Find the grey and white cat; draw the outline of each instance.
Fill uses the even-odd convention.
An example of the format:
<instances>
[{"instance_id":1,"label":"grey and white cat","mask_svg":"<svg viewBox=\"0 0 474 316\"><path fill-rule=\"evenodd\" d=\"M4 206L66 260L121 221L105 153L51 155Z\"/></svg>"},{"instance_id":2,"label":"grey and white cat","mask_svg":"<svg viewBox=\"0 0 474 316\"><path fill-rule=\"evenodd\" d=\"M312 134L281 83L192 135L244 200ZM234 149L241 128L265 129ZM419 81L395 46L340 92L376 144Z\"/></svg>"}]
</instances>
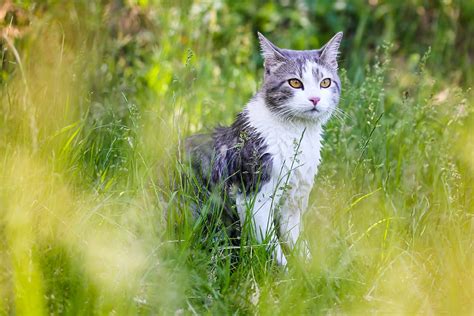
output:
<instances>
[{"instance_id":1,"label":"grey and white cat","mask_svg":"<svg viewBox=\"0 0 474 316\"><path fill-rule=\"evenodd\" d=\"M265 68L263 84L261 88L238 115L234 123L229 127L219 127L211 134L201 134L192 136L186 140L186 153L191 159L193 168L208 187L219 187L234 201L241 225L249 220L259 241L271 242L273 254L279 264L286 265L286 258L281 245L287 245L286 249L294 248L299 238L302 227L302 217L307 207L309 197L320 160L321 143L324 125L332 115L339 101L341 90L341 84L337 73L339 48L343 33L339 32L320 49L310 50L292 50L278 48L258 32ZM309 253L304 245L305 254Z\"/></svg>"}]
</instances>

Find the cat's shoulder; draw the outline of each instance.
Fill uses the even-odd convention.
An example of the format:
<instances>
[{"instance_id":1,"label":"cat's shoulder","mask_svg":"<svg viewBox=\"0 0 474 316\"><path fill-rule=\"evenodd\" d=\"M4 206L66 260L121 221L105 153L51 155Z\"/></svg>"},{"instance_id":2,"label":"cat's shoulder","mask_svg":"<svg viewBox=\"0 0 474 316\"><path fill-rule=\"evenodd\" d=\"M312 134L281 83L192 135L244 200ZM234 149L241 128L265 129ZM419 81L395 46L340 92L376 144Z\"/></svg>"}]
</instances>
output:
<instances>
[{"instance_id":1,"label":"cat's shoulder","mask_svg":"<svg viewBox=\"0 0 474 316\"><path fill-rule=\"evenodd\" d=\"M234 184L239 186L243 184L243 189L248 192L253 191L262 183L268 181L272 168L272 157L266 150L266 144L264 139L249 122L247 109L244 109L236 118L232 125L228 127L219 127L215 129L214 134L216 160L213 166L213 181L225 178L227 183Z\"/></svg>"}]
</instances>

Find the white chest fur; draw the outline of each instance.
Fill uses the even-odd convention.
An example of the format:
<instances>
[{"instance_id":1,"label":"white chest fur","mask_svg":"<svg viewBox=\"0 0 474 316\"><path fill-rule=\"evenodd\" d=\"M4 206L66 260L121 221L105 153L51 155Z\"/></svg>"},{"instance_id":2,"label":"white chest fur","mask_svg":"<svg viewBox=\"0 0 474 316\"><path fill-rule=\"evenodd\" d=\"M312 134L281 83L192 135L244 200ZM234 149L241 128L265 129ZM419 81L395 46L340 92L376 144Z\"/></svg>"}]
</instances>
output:
<instances>
[{"instance_id":1,"label":"white chest fur","mask_svg":"<svg viewBox=\"0 0 474 316\"><path fill-rule=\"evenodd\" d=\"M301 213L305 211L308 199L314 180L320 160L322 129L320 125L306 126L285 121L275 117L263 103L257 99L247 105L249 122L265 140L267 151L272 157L272 167L271 180L261 188L260 199L272 199L274 207L282 202L281 212ZM284 195L284 202L279 200Z\"/></svg>"}]
</instances>

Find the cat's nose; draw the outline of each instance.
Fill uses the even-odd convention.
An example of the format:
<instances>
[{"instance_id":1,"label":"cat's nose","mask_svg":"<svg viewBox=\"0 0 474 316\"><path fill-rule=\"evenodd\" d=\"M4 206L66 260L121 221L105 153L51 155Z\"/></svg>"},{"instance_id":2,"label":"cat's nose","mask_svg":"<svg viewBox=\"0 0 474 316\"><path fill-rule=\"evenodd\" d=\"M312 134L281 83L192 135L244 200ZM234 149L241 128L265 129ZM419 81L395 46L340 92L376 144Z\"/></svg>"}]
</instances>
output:
<instances>
[{"instance_id":1,"label":"cat's nose","mask_svg":"<svg viewBox=\"0 0 474 316\"><path fill-rule=\"evenodd\" d=\"M312 102L315 107L320 100L320 98L318 97L310 97L309 100L310 101Z\"/></svg>"}]
</instances>

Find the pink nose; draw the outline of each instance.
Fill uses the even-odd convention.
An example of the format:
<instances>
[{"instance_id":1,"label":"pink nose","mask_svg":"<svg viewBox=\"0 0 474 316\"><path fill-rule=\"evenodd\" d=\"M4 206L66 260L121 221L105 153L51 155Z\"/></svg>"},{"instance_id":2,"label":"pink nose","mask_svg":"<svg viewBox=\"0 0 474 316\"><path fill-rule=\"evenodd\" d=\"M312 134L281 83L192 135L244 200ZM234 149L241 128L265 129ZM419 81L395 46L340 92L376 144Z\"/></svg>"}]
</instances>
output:
<instances>
[{"instance_id":1,"label":"pink nose","mask_svg":"<svg viewBox=\"0 0 474 316\"><path fill-rule=\"evenodd\" d=\"M309 100L310 101L312 102L315 107L320 100L320 98L318 97L310 97Z\"/></svg>"}]
</instances>

